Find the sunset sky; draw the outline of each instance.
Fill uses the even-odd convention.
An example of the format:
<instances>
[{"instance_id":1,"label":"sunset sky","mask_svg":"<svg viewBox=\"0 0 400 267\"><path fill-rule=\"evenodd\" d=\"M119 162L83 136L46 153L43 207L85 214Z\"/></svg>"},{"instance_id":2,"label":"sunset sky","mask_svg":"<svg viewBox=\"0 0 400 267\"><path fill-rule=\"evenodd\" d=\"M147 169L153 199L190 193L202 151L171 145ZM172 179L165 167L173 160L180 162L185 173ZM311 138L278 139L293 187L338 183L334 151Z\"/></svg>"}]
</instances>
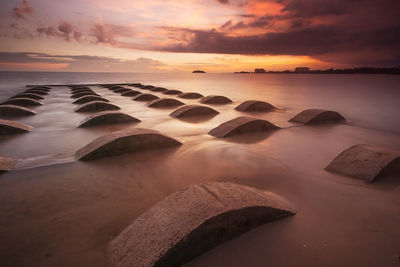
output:
<instances>
[{"instance_id":1,"label":"sunset sky","mask_svg":"<svg viewBox=\"0 0 400 267\"><path fill-rule=\"evenodd\" d=\"M400 0L169 0L150 0L146 1L124 0L23 0L0 0L0 70L54 71L169 72L189 71L200 69L210 72L228 72L261 68L269 70L283 70L307 65L313 69L370 66L392 67L400 65Z\"/></svg>"}]
</instances>

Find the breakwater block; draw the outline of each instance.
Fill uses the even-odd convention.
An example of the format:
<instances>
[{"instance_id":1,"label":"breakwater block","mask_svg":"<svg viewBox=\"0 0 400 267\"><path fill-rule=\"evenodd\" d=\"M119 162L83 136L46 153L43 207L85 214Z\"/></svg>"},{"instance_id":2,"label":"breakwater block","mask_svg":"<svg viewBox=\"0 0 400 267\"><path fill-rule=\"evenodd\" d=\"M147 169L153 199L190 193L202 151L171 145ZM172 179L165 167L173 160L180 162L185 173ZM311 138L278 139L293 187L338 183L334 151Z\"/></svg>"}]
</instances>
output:
<instances>
[{"instance_id":1,"label":"breakwater block","mask_svg":"<svg viewBox=\"0 0 400 267\"><path fill-rule=\"evenodd\" d=\"M42 95L48 95L49 93L45 91L32 89L28 89L30 90L26 90L25 93L31 93L40 95L44 96Z\"/></svg>"},{"instance_id":2,"label":"breakwater block","mask_svg":"<svg viewBox=\"0 0 400 267\"><path fill-rule=\"evenodd\" d=\"M156 96L151 94L142 94L138 95L136 97L132 98L132 100L137 101L149 101L157 99L158 99L160 98Z\"/></svg>"},{"instance_id":3,"label":"breakwater block","mask_svg":"<svg viewBox=\"0 0 400 267\"><path fill-rule=\"evenodd\" d=\"M195 92L189 92L187 93L182 93L178 95L178 97L186 99L196 99L204 97L203 95Z\"/></svg>"},{"instance_id":4,"label":"breakwater block","mask_svg":"<svg viewBox=\"0 0 400 267\"><path fill-rule=\"evenodd\" d=\"M135 90L131 90L126 92L125 92L120 95L125 96L136 96L143 93L140 92Z\"/></svg>"},{"instance_id":5,"label":"breakwater block","mask_svg":"<svg viewBox=\"0 0 400 267\"><path fill-rule=\"evenodd\" d=\"M156 87L152 89L151 90L151 91L156 92L163 92L168 91L168 89L161 87Z\"/></svg>"},{"instance_id":6,"label":"breakwater block","mask_svg":"<svg viewBox=\"0 0 400 267\"><path fill-rule=\"evenodd\" d=\"M115 238L111 242L109 248L109 254L111 262L114 266L180 266L216 246L261 225L295 215L294 211L282 203L272 194L258 189L236 184L221 182L213 182L204 184L193 185L178 191L166 197L137 218Z\"/></svg>"},{"instance_id":7,"label":"breakwater block","mask_svg":"<svg viewBox=\"0 0 400 267\"><path fill-rule=\"evenodd\" d=\"M29 98L24 98L20 97L22 98L13 98L6 101L1 104L4 105L10 105L27 106L36 106L43 105L43 103L37 100Z\"/></svg>"},{"instance_id":8,"label":"breakwater block","mask_svg":"<svg viewBox=\"0 0 400 267\"><path fill-rule=\"evenodd\" d=\"M155 86L149 85L143 85L139 88L143 89L150 90L155 88Z\"/></svg>"},{"instance_id":9,"label":"breakwater block","mask_svg":"<svg viewBox=\"0 0 400 267\"><path fill-rule=\"evenodd\" d=\"M119 93L120 94L130 91L131 89L123 87L121 88L119 88L115 90L114 89L114 93Z\"/></svg>"},{"instance_id":10,"label":"breakwater block","mask_svg":"<svg viewBox=\"0 0 400 267\"><path fill-rule=\"evenodd\" d=\"M101 111L114 110L118 110L121 108L113 104L101 101L91 101L93 102L89 102L77 107L74 111L77 112L84 112Z\"/></svg>"},{"instance_id":11,"label":"breakwater block","mask_svg":"<svg viewBox=\"0 0 400 267\"><path fill-rule=\"evenodd\" d=\"M182 93L182 91L171 89L172 90L168 90L164 92L163 93L163 94L170 95L178 95Z\"/></svg>"},{"instance_id":12,"label":"breakwater block","mask_svg":"<svg viewBox=\"0 0 400 267\"><path fill-rule=\"evenodd\" d=\"M211 130L208 134L219 138L223 138L236 135L255 132L276 130L281 128L273 124L268 121L260 119L248 117L240 117L227 121L221 124L215 128Z\"/></svg>"},{"instance_id":13,"label":"breakwater block","mask_svg":"<svg viewBox=\"0 0 400 267\"><path fill-rule=\"evenodd\" d=\"M85 161L105 157L117 155L130 152L135 152L177 146L181 145L181 143L154 130L139 128L135 128L124 131L111 133L98 138L87 145L78 150L75 155L76 159Z\"/></svg>"},{"instance_id":14,"label":"breakwater block","mask_svg":"<svg viewBox=\"0 0 400 267\"><path fill-rule=\"evenodd\" d=\"M263 101L253 100L248 100L235 107L235 111L236 110L244 112L265 112L274 110L275 108L274 106L268 103Z\"/></svg>"},{"instance_id":15,"label":"breakwater block","mask_svg":"<svg viewBox=\"0 0 400 267\"><path fill-rule=\"evenodd\" d=\"M308 109L299 113L288 121L292 122L296 122L306 124L314 124L330 122L336 122L345 121L345 118L340 114L338 112L320 109Z\"/></svg>"},{"instance_id":16,"label":"breakwater block","mask_svg":"<svg viewBox=\"0 0 400 267\"><path fill-rule=\"evenodd\" d=\"M232 100L224 96L214 95L208 95L210 96L203 97L200 101L201 103L208 104L227 104L232 103Z\"/></svg>"},{"instance_id":17,"label":"breakwater block","mask_svg":"<svg viewBox=\"0 0 400 267\"><path fill-rule=\"evenodd\" d=\"M111 124L125 123L132 122L140 122L140 120L127 114L121 112L115 111L102 111L104 112L100 112L93 114L82 120L78 127L87 127L100 125Z\"/></svg>"},{"instance_id":18,"label":"breakwater block","mask_svg":"<svg viewBox=\"0 0 400 267\"><path fill-rule=\"evenodd\" d=\"M77 98L74 102L73 100L73 104L82 104L90 102L95 101L109 102L110 101L104 98L99 96L89 95L87 96L83 96L79 98Z\"/></svg>"},{"instance_id":19,"label":"breakwater block","mask_svg":"<svg viewBox=\"0 0 400 267\"><path fill-rule=\"evenodd\" d=\"M93 92L82 92L80 93L73 94L72 93L71 98L75 98L73 99L79 98L83 96L90 96L88 95L97 96L101 96Z\"/></svg>"},{"instance_id":20,"label":"breakwater block","mask_svg":"<svg viewBox=\"0 0 400 267\"><path fill-rule=\"evenodd\" d=\"M40 95L32 93L20 93L16 95L10 98L10 99L19 98L28 98L38 100L44 99L45 98Z\"/></svg>"},{"instance_id":21,"label":"breakwater block","mask_svg":"<svg viewBox=\"0 0 400 267\"><path fill-rule=\"evenodd\" d=\"M17 162L17 160L12 158L8 158L0 157L0 172L2 172L9 171L13 169Z\"/></svg>"},{"instance_id":22,"label":"breakwater block","mask_svg":"<svg viewBox=\"0 0 400 267\"><path fill-rule=\"evenodd\" d=\"M179 118L197 116L214 115L219 114L219 112L209 107L200 105L188 105L181 107L171 113L170 116L177 118Z\"/></svg>"},{"instance_id":23,"label":"breakwater block","mask_svg":"<svg viewBox=\"0 0 400 267\"><path fill-rule=\"evenodd\" d=\"M13 117L24 116L35 115L38 113L28 108L16 105L0 105L0 117Z\"/></svg>"},{"instance_id":24,"label":"breakwater block","mask_svg":"<svg viewBox=\"0 0 400 267\"><path fill-rule=\"evenodd\" d=\"M396 151L381 147L362 144L358 144L352 146L338 155L325 169L330 172L337 173L347 176L362 179L369 183L373 182L375 179L396 173L400 173L400 151Z\"/></svg>"},{"instance_id":25,"label":"breakwater block","mask_svg":"<svg viewBox=\"0 0 400 267\"><path fill-rule=\"evenodd\" d=\"M147 104L149 107L160 108L171 107L175 107L179 106L184 105L184 103L176 99L170 98L160 98L162 99L157 99L152 101Z\"/></svg>"},{"instance_id":26,"label":"breakwater block","mask_svg":"<svg viewBox=\"0 0 400 267\"><path fill-rule=\"evenodd\" d=\"M25 124L14 121L0 119L0 134L2 135L15 134L26 133L32 130L34 128L30 126Z\"/></svg>"}]
</instances>

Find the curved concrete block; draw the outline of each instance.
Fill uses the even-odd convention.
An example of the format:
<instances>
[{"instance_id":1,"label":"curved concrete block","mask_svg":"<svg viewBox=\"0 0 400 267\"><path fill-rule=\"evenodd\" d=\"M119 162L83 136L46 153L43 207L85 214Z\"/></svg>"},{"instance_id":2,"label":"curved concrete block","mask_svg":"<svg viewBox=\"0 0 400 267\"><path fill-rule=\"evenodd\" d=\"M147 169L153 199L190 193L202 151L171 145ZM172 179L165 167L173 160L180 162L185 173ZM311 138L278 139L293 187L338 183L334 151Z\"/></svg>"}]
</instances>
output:
<instances>
[{"instance_id":1,"label":"curved concrete block","mask_svg":"<svg viewBox=\"0 0 400 267\"><path fill-rule=\"evenodd\" d=\"M127 85L137 87L143 85L140 83L132 83Z\"/></svg>"},{"instance_id":2,"label":"curved concrete block","mask_svg":"<svg viewBox=\"0 0 400 267\"><path fill-rule=\"evenodd\" d=\"M184 105L184 103L176 99L170 98L160 98L162 99L158 99L154 100L147 104L149 107L160 108L171 107L175 107L179 106Z\"/></svg>"},{"instance_id":3,"label":"curved concrete block","mask_svg":"<svg viewBox=\"0 0 400 267\"><path fill-rule=\"evenodd\" d=\"M137 101L149 101L157 99L158 99L160 98L156 96L151 94L142 94L138 95L136 97L132 98L132 100Z\"/></svg>"},{"instance_id":4,"label":"curved concrete block","mask_svg":"<svg viewBox=\"0 0 400 267\"><path fill-rule=\"evenodd\" d=\"M267 102L254 100L248 100L235 107L235 111L236 110L244 112L262 112L271 111L275 109L275 107Z\"/></svg>"},{"instance_id":5,"label":"curved concrete block","mask_svg":"<svg viewBox=\"0 0 400 267\"><path fill-rule=\"evenodd\" d=\"M335 122L344 121L345 119L342 115L337 112L333 111L318 109L308 109L299 113L291 119L288 121L293 122L297 122L305 124L312 124L330 122Z\"/></svg>"},{"instance_id":6,"label":"curved concrete block","mask_svg":"<svg viewBox=\"0 0 400 267\"><path fill-rule=\"evenodd\" d=\"M30 131L34 128L30 126L22 123L20 123L15 121L5 120L0 119L0 134L5 135L10 134L14 134L25 133Z\"/></svg>"},{"instance_id":7,"label":"curved concrete block","mask_svg":"<svg viewBox=\"0 0 400 267\"><path fill-rule=\"evenodd\" d=\"M129 91L132 89L121 87L123 88L119 88L115 90L114 89L114 93L121 93L119 94L124 93Z\"/></svg>"},{"instance_id":8,"label":"curved concrete block","mask_svg":"<svg viewBox=\"0 0 400 267\"><path fill-rule=\"evenodd\" d=\"M27 106L36 106L43 105L43 103L34 99L28 98L24 98L20 97L22 98L13 98L6 101L1 104L4 105L10 105Z\"/></svg>"},{"instance_id":9,"label":"curved concrete block","mask_svg":"<svg viewBox=\"0 0 400 267\"><path fill-rule=\"evenodd\" d=\"M170 116L177 118L181 118L188 117L197 116L214 115L219 114L219 112L209 107L200 105L187 105L182 107L181 107L171 113Z\"/></svg>"},{"instance_id":10,"label":"curved concrete block","mask_svg":"<svg viewBox=\"0 0 400 267\"><path fill-rule=\"evenodd\" d=\"M156 87L152 89L151 90L151 91L156 92L163 92L168 91L168 89L161 87Z\"/></svg>"},{"instance_id":11,"label":"curved concrete block","mask_svg":"<svg viewBox=\"0 0 400 267\"><path fill-rule=\"evenodd\" d=\"M381 147L362 144L352 146L338 155L325 169L328 171L348 176L365 180L370 183L374 181L377 178L400 172L400 151L391 150Z\"/></svg>"},{"instance_id":12,"label":"curved concrete block","mask_svg":"<svg viewBox=\"0 0 400 267\"><path fill-rule=\"evenodd\" d=\"M168 90L164 92L163 93L163 94L170 95L178 95L182 93L182 91L176 90L172 89L174 90Z\"/></svg>"},{"instance_id":13,"label":"curved concrete block","mask_svg":"<svg viewBox=\"0 0 400 267\"><path fill-rule=\"evenodd\" d=\"M77 89L75 90L71 90L71 94L75 94L80 93L89 92L93 93L95 92L91 89Z\"/></svg>"},{"instance_id":14,"label":"curved concrete block","mask_svg":"<svg viewBox=\"0 0 400 267\"><path fill-rule=\"evenodd\" d=\"M189 92L187 93L182 93L178 95L178 97L186 99L196 99L204 97L202 96L204 95L197 93L193 92Z\"/></svg>"},{"instance_id":15,"label":"curved concrete block","mask_svg":"<svg viewBox=\"0 0 400 267\"><path fill-rule=\"evenodd\" d=\"M0 172L2 172L9 171L13 169L17 162L17 160L12 158L8 158L0 157Z\"/></svg>"},{"instance_id":16,"label":"curved concrete block","mask_svg":"<svg viewBox=\"0 0 400 267\"><path fill-rule=\"evenodd\" d=\"M214 182L190 186L170 195L152 207L136 219L115 238L110 243L109 252L111 263L115 266L123 267L128 266L181 266L185 263L220 244L261 225L294 215L294 211L278 201L274 195L255 188L224 182Z\"/></svg>"},{"instance_id":17,"label":"curved concrete block","mask_svg":"<svg viewBox=\"0 0 400 267\"><path fill-rule=\"evenodd\" d=\"M143 89L150 90L155 88L155 86L149 85L143 85L141 88Z\"/></svg>"},{"instance_id":18,"label":"curved concrete block","mask_svg":"<svg viewBox=\"0 0 400 267\"><path fill-rule=\"evenodd\" d=\"M281 128L265 120L248 117L240 117L233 119L223 123L211 130L208 134L220 138L222 138L242 134L261 131L269 131Z\"/></svg>"},{"instance_id":19,"label":"curved concrete block","mask_svg":"<svg viewBox=\"0 0 400 267\"><path fill-rule=\"evenodd\" d=\"M126 92L125 92L120 95L125 96L136 96L143 93L140 92L135 90L131 90Z\"/></svg>"},{"instance_id":20,"label":"curved concrete block","mask_svg":"<svg viewBox=\"0 0 400 267\"><path fill-rule=\"evenodd\" d=\"M101 101L91 101L93 102L89 102L77 107L74 111L77 112L86 112L101 111L118 110L121 108L113 104Z\"/></svg>"},{"instance_id":21,"label":"curved concrete block","mask_svg":"<svg viewBox=\"0 0 400 267\"><path fill-rule=\"evenodd\" d=\"M75 98L73 99L79 98L83 96L90 96L88 95L97 96L101 96L96 93L92 92L81 92L83 93L79 93L73 94L72 93L71 98Z\"/></svg>"},{"instance_id":22,"label":"curved concrete block","mask_svg":"<svg viewBox=\"0 0 400 267\"><path fill-rule=\"evenodd\" d=\"M0 105L0 117L16 117L21 116L36 115L37 113L31 109L20 106L14 105Z\"/></svg>"},{"instance_id":23,"label":"curved concrete block","mask_svg":"<svg viewBox=\"0 0 400 267\"><path fill-rule=\"evenodd\" d=\"M26 90L25 93L31 93L41 95L48 95L49 93L45 91L40 90L28 89L30 90Z\"/></svg>"},{"instance_id":24,"label":"curved concrete block","mask_svg":"<svg viewBox=\"0 0 400 267\"><path fill-rule=\"evenodd\" d=\"M73 104L82 104L90 102L95 101L109 102L110 101L102 97L93 95L89 95L87 96L83 96L79 98L77 98L74 102L73 100Z\"/></svg>"},{"instance_id":25,"label":"curved concrete block","mask_svg":"<svg viewBox=\"0 0 400 267\"><path fill-rule=\"evenodd\" d=\"M214 95L208 95L210 96L203 97L200 101L201 103L208 104L227 104L232 103L232 100L224 96Z\"/></svg>"},{"instance_id":26,"label":"curved concrete block","mask_svg":"<svg viewBox=\"0 0 400 267\"><path fill-rule=\"evenodd\" d=\"M114 91L118 89L125 88L123 87L118 85L114 85L110 87L109 86L109 90Z\"/></svg>"},{"instance_id":27,"label":"curved concrete block","mask_svg":"<svg viewBox=\"0 0 400 267\"><path fill-rule=\"evenodd\" d=\"M140 122L140 120L127 114L116 111L103 111L105 112L100 112L93 114L82 120L78 127L87 127L100 125L109 124L127 123L130 122Z\"/></svg>"},{"instance_id":28,"label":"curved concrete block","mask_svg":"<svg viewBox=\"0 0 400 267\"><path fill-rule=\"evenodd\" d=\"M40 95L32 93L20 93L16 95L10 98L10 99L19 98L28 98L38 100L44 99L45 98Z\"/></svg>"},{"instance_id":29,"label":"curved concrete block","mask_svg":"<svg viewBox=\"0 0 400 267\"><path fill-rule=\"evenodd\" d=\"M96 139L87 145L78 150L75 155L77 160L91 160L104 157L117 155L130 152L134 152L146 150L156 149L181 145L181 143L169 137L163 135L156 131L148 129L136 128L125 131L117 132L105 135Z\"/></svg>"}]
</instances>

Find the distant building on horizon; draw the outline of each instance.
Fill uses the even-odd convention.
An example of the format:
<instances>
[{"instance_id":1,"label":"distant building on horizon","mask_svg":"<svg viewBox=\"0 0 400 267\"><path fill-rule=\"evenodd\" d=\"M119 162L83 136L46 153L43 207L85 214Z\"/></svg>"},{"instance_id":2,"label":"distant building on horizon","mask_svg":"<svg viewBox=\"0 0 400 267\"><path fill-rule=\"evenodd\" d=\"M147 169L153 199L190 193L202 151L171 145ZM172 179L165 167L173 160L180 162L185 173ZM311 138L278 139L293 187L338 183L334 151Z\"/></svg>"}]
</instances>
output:
<instances>
[{"instance_id":1,"label":"distant building on horizon","mask_svg":"<svg viewBox=\"0 0 400 267\"><path fill-rule=\"evenodd\" d=\"M266 73L266 70L262 68L256 68L254 72L257 73Z\"/></svg>"},{"instance_id":2,"label":"distant building on horizon","mask_svg":"<svg viewBox=\"0 0 400 267\"><path fill-rule=\"evenodd\" d=\"M297 73L305 73L310 72L310 68L308 67L296 67L294 72Z\"/></svg>"}]
</instances>

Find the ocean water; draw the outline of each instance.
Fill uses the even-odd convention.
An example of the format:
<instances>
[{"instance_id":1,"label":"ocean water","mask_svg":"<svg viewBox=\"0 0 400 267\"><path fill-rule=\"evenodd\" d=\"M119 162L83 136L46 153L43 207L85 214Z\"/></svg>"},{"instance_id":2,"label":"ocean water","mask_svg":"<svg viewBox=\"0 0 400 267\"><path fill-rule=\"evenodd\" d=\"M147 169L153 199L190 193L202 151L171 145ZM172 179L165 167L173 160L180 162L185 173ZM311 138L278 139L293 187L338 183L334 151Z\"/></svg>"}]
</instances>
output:
<instances>
[{"instance_id":1,"label":"ocean water","mask_svg":"<svg viewBox=\"0 0 400 267\"><path fill-rule=\"evenodd\" d=\"M293 115L306 108L318 108L334 110L339 112L355 125L362 127L397 133L400 133L400 75L339 75L273 74L262 75L246 74L194 74L190 73L178 74L93 73L26 72L0 72L0 101L4 100L16 93L25 89L25 85L32 84L116 83L137 82L145 83L183 91L196 91L205 95L214 94L221 94L238 101L252 99L263 100L283 109L288 113Z\"/></svg>"}]
</instances>

